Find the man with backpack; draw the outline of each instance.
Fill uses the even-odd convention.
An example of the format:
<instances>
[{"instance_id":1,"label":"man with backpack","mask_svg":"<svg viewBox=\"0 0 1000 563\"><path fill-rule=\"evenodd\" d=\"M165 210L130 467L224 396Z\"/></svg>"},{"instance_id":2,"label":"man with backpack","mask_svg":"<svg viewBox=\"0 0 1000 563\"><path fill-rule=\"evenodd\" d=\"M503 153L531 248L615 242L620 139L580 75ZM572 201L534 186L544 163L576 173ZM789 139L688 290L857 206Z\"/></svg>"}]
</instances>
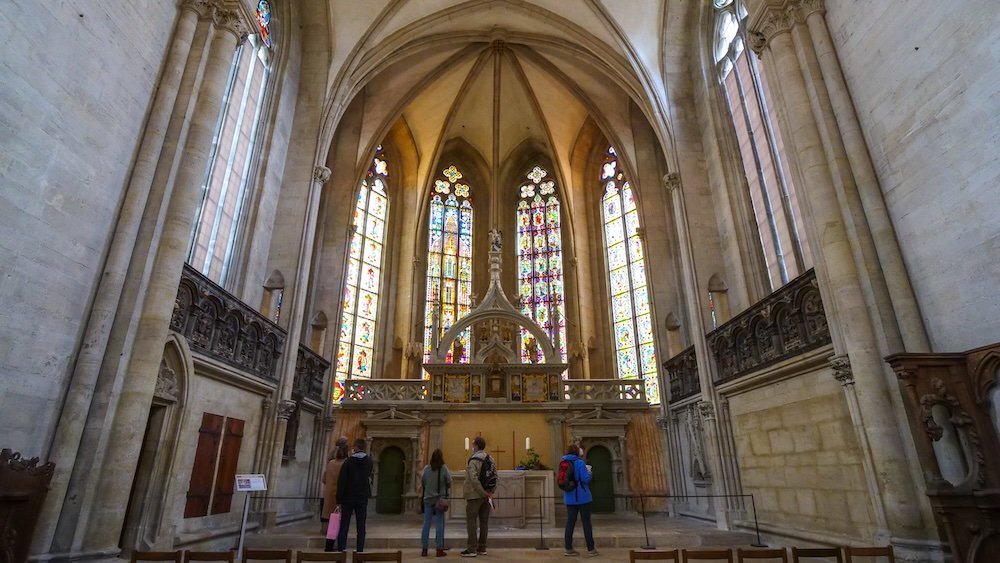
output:
<instances>
[{"instance_id":1,"label":"man with backpack","mask_svg":"<svg viewBox=\"0 0 1000 563\"><path fill-rule=\"evenodd\" d=\"M559 464L557 476L557 484L564 493L564 501L567 511L567 519L564 536L565 556L577 556L579 553L572 548L573 536L578 513L583 523L585 539L589 556L595 556L599 555L594 542L591 520L591 507L593 498L590 488L592 474L582 457L582 449L571 443Z\"/></svg>"},{"instance_id":2,"label":"man with backpack","mask_svg":"<svg viewBox=\"0 0 1000 563\"><path fill-rule=\"evenodd\" d=\"M467 531L467 549L460 553L462 557L474 557L487 554L486 547L489 517L492 507L492 497L498 481L495 460L485 451L486 443L484 437L478 436L473 440L473 453L468 461L463 492L466 503ZM477 520L478 522L478 539L477 536Z\"/></svg>"}]
</instances>

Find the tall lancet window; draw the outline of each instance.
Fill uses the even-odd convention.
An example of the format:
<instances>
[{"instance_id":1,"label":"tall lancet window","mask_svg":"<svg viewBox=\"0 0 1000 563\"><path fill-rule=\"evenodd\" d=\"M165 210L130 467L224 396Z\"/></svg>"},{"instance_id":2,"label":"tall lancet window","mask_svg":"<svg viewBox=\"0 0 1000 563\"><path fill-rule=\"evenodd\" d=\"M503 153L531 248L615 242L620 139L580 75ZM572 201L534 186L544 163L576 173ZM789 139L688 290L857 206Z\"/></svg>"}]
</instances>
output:
<instances>
[{"instance_id":1,"label":"tall lancet window","mask_svg":"<svg viewBox=\"0 0 1000 563\"><path fill-rule=\"evenodd\" d=\"M812 264L808 245L801 232L801 216L791 175L787 173L785 146L780 131L771 120L768 85L755 58L747 52L745 34L746 10L741 0L715 0L716 16L715 58L721 83L735 131L761 245L772 290L776 289L807 269Z\"/></svg>"},{"instance_id":2,"label":"tall lancet window","mask_svg":"<svg viewBox=\"0 0 1000 563\"><path fill-rule=\"evenodd\" d=\"M469 185L462 182L463 175L453 164L441 172L441 176L434 181L431 193L428 232L428 245L424 334L424 362L428 361L435 341L434 332L436 326L439 338L456 322L470 312L472 295L473 208ZM455 341L445 360L449 363L469 362L470 329L466 329Z\"/></svg>"},{"instance_id":3,"label":"tall lancet window","mask_svg":"<svg viewBox=\"0 0 1000 563\"><path fill-rule=\"evenodd\" d=\"M271 8L268 0L259 0L257 8L257 33L251 35L235 51L213 143L210 149L209 162L202 188L201 203L191 236L188 259L190 265L221 285L227 285L234 257L239 254L240 240L250 202L253 182L258 165L256 156L268 82L274 44L270 29Z\"/></svg>"},{"instance_id":4,"label":"tall lancet window","mask_svg":"<svg viewBox=\"0 0 1000 563\"><path fill-rule=\"evenodd\" d=\"M336 359L336 374L333 395L334 402L341 400L345 390L344 383L347 378L371 378L374 364L377 321L383 264L385 232L388 209L387 186L389 172L385 156L380 145L358 192L353 220L353 233L351 237L346 268L339 337Z\"/></svg>"},{"instance_id":5,"label":"tall lancet window","mask_svg":"<svg viewBox=\"0 0 1000 563\"><path fill-rule=\"evenodd\" d=\"M613 333L618 377L622 379L644 379L647 401L655 405L660 402L657 364L650 301L638 210L631 185L621 168L614 147L609 147L601 170L601 180L603 188L602 209L605 248L607 252Z\"/></svg>"},{"instance_id":6,"label":"tall lancet window","mask_svg":"<svg viewBox=\"0 0 1000 563\"><path fill-rule=\"evenodd\" d=\"M566 332L562 253L560 204L555 182L542 167L536 166L527 175L525 182L521 185L517 210L517 231L518 295L522 314L532 319L544 329L560 353L562 361L566 362ZM538 348L530 345L533 338L526 330L521 328L521 358L524 363L539 362L541 358L529 358L529 350Z\"/></svg>"}]
</instances>

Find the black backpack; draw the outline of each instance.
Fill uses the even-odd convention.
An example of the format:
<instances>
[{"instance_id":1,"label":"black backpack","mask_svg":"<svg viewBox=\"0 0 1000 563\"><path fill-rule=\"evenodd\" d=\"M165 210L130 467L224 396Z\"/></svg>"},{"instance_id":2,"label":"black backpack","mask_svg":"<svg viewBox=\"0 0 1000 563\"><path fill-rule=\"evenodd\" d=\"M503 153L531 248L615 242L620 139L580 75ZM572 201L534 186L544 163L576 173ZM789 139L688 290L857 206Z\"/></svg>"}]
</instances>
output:
<instances>
[{"instance_id":1,"label":"black backpack","mask_svg":"<svg viewBox=\"0 0 1000 563\"><path fill-rule=\"evenodd\" d=\"M479 482L484 489L489 492L493 492L496 488L498 483L498 476L495 463L492 457L488 455L481 462L481 464L478 475Z\"/></svg>"},{"instance_id":2,"label":"black backpack","mask_svg":"<svg viewBox=\"0 0 1000 563\"><path fill-rule=\"evenodd\" d=\"M575 461L565 460L560 461L557 479L557 484L560 489L567 492L573 492L577 487L577 482L575 478Z\"/></svg>"}]
</instances>

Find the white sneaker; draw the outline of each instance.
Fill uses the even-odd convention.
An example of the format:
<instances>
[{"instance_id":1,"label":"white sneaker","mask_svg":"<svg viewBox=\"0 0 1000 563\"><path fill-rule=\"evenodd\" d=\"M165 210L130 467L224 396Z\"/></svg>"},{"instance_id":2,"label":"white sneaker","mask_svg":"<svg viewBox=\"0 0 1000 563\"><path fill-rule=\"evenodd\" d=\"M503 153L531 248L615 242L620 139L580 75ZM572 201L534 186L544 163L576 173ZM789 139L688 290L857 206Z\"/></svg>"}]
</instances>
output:
<instances>
[{"instance_id":1,"label":"white sneaker","mask_svg":"<svg viewBox=\"0 0 1000 563\"><path fill-rule=\"evenodd\" d=\"M580 553L574 550L570 549L564 552L564 556L578 556L579 554Z\"/></svg>"}]
</instances>

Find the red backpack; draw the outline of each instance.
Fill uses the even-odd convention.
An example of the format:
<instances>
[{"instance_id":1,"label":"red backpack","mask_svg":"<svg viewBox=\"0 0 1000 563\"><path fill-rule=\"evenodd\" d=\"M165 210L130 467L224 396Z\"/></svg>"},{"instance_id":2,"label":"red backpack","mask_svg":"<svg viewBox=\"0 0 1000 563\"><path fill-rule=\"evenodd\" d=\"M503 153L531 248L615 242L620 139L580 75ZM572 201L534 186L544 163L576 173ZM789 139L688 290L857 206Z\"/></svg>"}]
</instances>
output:
<instances>
[{"instance_id":1,"label":"red backpack","mask_svg":"<svg viewBox=\"0 0 1000 563\"><path fill-rule=\"evenodd\" d=\"M560 461L557 477L557 481L558 487L564 491L569 492L574 491L577 486L577 482L575 478L575 468L574 470L575 461L567 460Z\"/></svg>"}]
</instances>

